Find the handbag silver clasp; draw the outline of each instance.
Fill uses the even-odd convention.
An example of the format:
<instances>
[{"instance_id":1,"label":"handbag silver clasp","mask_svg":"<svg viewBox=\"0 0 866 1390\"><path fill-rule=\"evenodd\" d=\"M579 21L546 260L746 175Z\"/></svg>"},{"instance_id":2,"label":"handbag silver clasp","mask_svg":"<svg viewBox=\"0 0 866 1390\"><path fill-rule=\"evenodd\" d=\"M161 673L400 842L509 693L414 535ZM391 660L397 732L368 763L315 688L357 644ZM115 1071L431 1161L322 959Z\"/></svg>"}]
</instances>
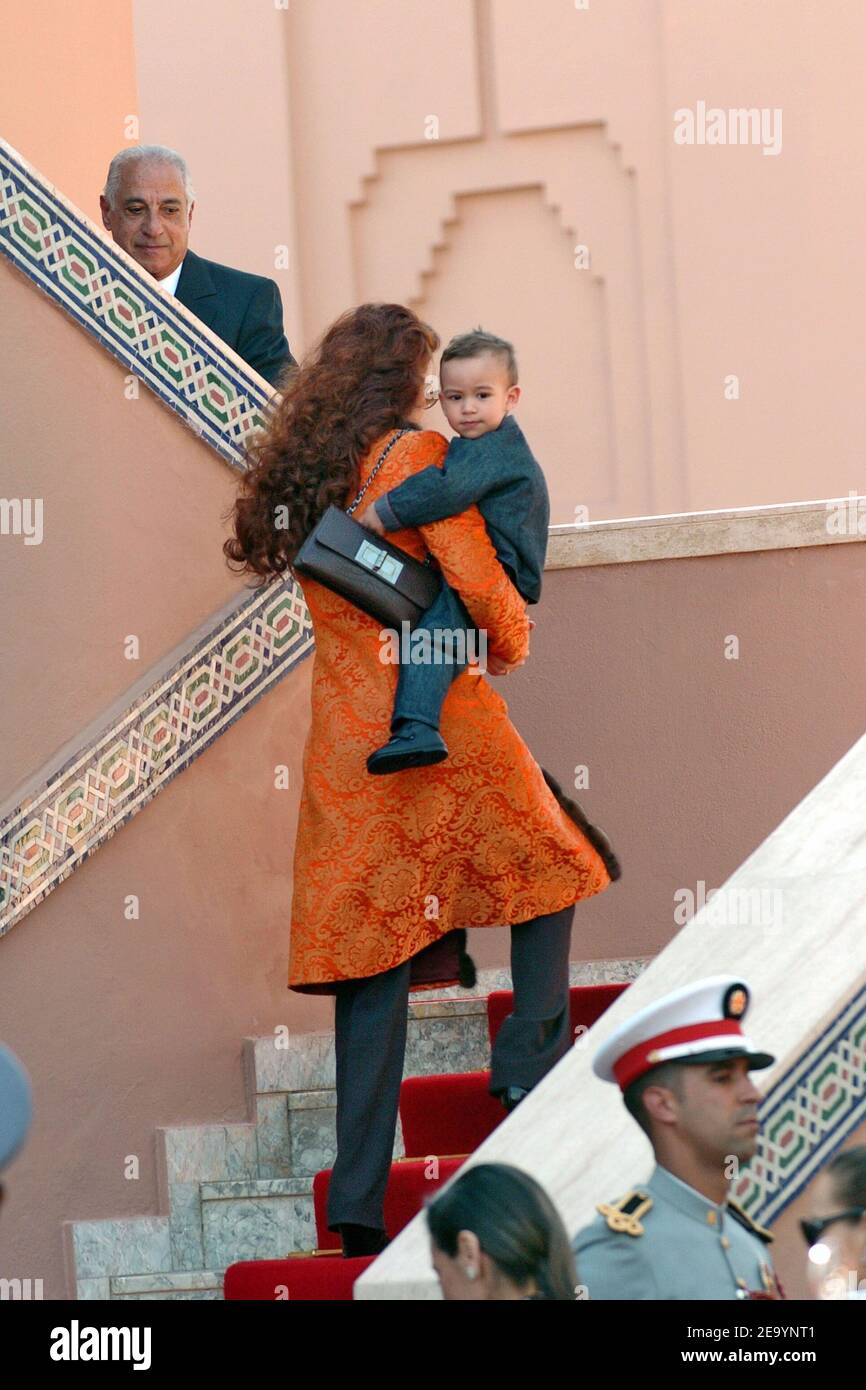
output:
<instances>
[{"instance_id":1,"label":"handbag silver clasp","mask_svg":"<svg viewBox=\"0 0 866 1390\"><path fill-rule=\"evenodd\" d=\"M389 583L395 584L402 570L405 566L387 551L365 539L358 548L355 557L357 562Z\"/></svg>"}]
</instances>

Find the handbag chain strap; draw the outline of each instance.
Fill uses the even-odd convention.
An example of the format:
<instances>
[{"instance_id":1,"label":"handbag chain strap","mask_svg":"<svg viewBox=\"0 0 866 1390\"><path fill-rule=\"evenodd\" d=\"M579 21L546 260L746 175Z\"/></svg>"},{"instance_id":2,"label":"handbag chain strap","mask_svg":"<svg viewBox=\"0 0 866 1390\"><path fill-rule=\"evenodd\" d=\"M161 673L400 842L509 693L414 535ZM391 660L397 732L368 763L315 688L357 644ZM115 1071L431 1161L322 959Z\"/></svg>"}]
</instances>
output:
<instances>
[{"instance_id":1,"label":"handbag chain strap","mask_svg":"<svg viewBox=\"0 0 866 1390\"><path fill-rule=\"evenodd\" d=\"M364 485L355 500L346 510L348 515L352 514L364 496L369 486L391 449L404 434L411 432L407 429L400 429L394 435L381 454Z\"/></svg>"},{"instance_id":2,"label":"handbag chain strap","mask_svg":"<svg viewBox=\"0 0 866 1390\"><path fill-rule=\"evenodd\" d=\"M361 490L355 500L346 510L348 516L352 514L364 496L373 479L392 448L404 435L413 431L407 428L397 430L392 438L383 451ZM428 552L423 563L429 565L434 557Z\"/></svg>"}]
</instances>

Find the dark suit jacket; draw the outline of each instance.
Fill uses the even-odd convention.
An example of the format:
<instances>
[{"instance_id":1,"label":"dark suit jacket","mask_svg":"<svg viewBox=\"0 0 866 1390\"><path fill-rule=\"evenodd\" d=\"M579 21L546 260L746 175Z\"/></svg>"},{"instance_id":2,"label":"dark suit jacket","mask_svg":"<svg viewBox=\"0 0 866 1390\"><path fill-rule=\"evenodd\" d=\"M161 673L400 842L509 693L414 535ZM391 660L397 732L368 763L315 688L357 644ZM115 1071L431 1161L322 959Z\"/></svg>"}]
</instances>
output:
<instances>
[{"instance_id":1,"label":"dark suit jacket","mask_svg":"<svg viewBox=\"0 0 866 1390\"><path fill-rule=\"evenodd\" d=\"M237 270L200 257L188 249L184 259L175 297L219 336L272 385L276 385L284 367L294 363L283 328L282 302L278 286L270 279Z\"/></svg>"},{"instance_id":2,"label":"dark suit jacket","mask_svg":"<svg viewBox=\"0 0 866 1390\"><path fill-rule=\"evenodd\" d=\"M523 597L531 604L539 602L547 547L550 507L545 475L535 459L515 418L508 413L497 428L475 439L452 438L442 468L432 465L409 477L375 501L374 507L386 531L428 524L459 513L477 503L498 558Z\"/></svg>"}]
</instances>

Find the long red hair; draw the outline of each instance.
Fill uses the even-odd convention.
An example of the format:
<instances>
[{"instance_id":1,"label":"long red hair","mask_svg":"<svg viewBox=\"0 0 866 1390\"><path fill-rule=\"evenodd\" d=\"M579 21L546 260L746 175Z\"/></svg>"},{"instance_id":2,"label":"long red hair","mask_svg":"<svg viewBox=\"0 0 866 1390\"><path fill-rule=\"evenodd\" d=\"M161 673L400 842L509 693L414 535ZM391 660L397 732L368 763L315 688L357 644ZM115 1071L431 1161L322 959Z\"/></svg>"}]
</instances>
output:
<instances>
[{"instance_id":1,"label":"long red hair","mask_svg":"<svg viewBox=\"0 0 866 1390\"><path fill-rule=\"evenodd\" d=\"M404 423L422 388L427 361L440 344L437 333L403 305L368 303L346 312L327 330L314 352L289 373L281 396L274 400L264 429L258 433L246 453L247 470L232 508L224 519L233 519L234 534L222 547L232 570L259 575L264 582L290 569L302 544L330 503L344 508L359 489L359 464L373 440ZM278 508L286 508L287 525L279 525Z\"/></svg>"}]
</instances>

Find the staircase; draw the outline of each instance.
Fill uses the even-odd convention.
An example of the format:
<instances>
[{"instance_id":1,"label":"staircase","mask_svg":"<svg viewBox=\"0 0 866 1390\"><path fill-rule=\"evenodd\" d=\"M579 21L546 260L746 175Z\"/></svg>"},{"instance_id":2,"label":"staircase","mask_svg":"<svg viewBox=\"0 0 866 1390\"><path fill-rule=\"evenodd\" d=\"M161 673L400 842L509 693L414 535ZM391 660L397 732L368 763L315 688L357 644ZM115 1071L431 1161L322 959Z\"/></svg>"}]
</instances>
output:
<instances>
[{"instance_id":1,"label":"staircase","mask_svg":"<svg viewBox=\"0 0 866 1390\"><path fill-rule=\"evenodd\" d=\"M5 547L11 615L27 613L39 658L6 665L26 676L6 717L25 753L0 806L0 920L7 1013L40 1090L44 1115L11 1182L3 1236L59 1283L58 1225L79 1298L220 1298L226 1266L316 1246L312 1181L334 1158L333 1044L330 1034L304 1032L297 1021L309 1001L285 1000L283 898L292 809L253 791L248 767L300 769L304 716L295 717L313 637L300 586L278 581L253 594L201 570L214 561L209 528L197 523L183 564L196 581L195 601L180 607L188 579L155 593L145 586L175 572L174 553L162 546L163 515L137 516L140 572L124 552L122 574L140 574L149 639L139 669L106 660L102 590L73 561L105 550L100 507L107 479L167 498L166 517L191 497L216 518L243 465L244 445L263 417L271 389L6 143L0 140L0 276L7 340L24 363L16 407L29 428L29 453L15 464L64 524L69 572L36 566L41 550ZM573 984L636 979L628 1007L711 969L747 970L784 1061L768 1110L775 1128L750 1201L759 1219L774 1221L866 1113L866 975L862 811L866 789L866 739L856 746L864 645L840 646L835 634L862 630L862 533L829 534L826 501L552 528L549 568L583 567L600 600L638 560L657 612L668 612L672 571L683 565L681 597L691 631L709 630L716 617L706 595L724 595L727 631L744 624L757 639L728 695L709 680L713 667L661 626L637 649L645 688L627 693L594 676L583 697L608 710L616 693L633 802L665 809L648 832L638 898L622 906L646 931L609 952L637 957L573 966ZM287 1047L273 1037L244 1038L242 1057L248 1121L157 1129L157 1215L69 1222L69 1211L104 1211L93 1156L115 1099L129 1125L142 1114L135 1087L157 1075L160 1107L171 1081L159 1071L168 1057L196 1067L183 1106L201 1074L188 1020L204 1000L207 1042L218 1046L293 1009ZM600 1165L613 1192L642 1163L639 1134L623 1133L617 1100L584 1074L587 1052L579 1048L484 1144L483 1157L506 1154L545 1182L573 1230L587 1217ZM738 871L756 894L782 884L786 923L778 930L721 930L703 908L642 975L645 963L673 931L666 888L714 881L714 861L755 844L766 788L781 783L792 815ZM406 1077L476 1073L488 1065L486 994L510 985L507 972L484 972L477 990L418 994L411 1002ZM181 965L183 1041L157 1036L140 1077L115 1059L136 1054L113 985L135 977L131 1026L149 1039L153 1005L165 993L158 953ZM435 1297L418 1222L404 1231L355 1290L359 1297ZM66 420L110 422L126 447L92 457L89 437L73 473ZM707 777L723 744L725 798L712 808L705 847L682 817L666 819L671 802L705 814ZM219 758L231 761L232 805L241 807L239 839L210 832L200 808L221 806L228 775ZM61 407L38 383L55 362L74 363L81 393ZM556 1169L556 1124L580 1138L579 1182ZM149 899L145 925L118 932L127 895L143 876ZM698 675L708 732L701 743L677 692ZM261 894L253 915L229 871L235 862L256 863ZM64 599L74 592L82 620L76 648L59 646ZM198 981L198 924L212 928L213 992ZM780 716L737 725L726 712L743 709L743 689ZM572 694L550 683L542 691L551 722L571 717ZM804 800L810 776L835 747L850 752ZM252 986L238 972L246 949L273 967ZM170 872L188 837L197 871L180 880ZM738 605L732 567L750 565L748 600ZM259 701L284 702L278 733L267 727ZM46 493L34 476L47 457L62 460ZM680 720L700 756L680 767ZM76 1086L82 1099L73 1128L63 1110ZM211 912L209 892L219 872L219 912ZM274 806L286 839L274 842ZM830 595L837 628L823 618ZM793 583L787 608L776 600Z\"/></svg>"},{"instance_id":2,"label":"staircase","mask_svg":"<svg viewBox=\"0 0 866 1390\"><path fill-rule=\"evenodd\" d=\"M280 1039L268 1036L243 1040L243 1070L252 1120L233 1124L165 1127L156 1131L160 1215L114 1220L64 1222L64 1239L78 1299L222 1299L225 1268L239 1261L273 1260L326 1245L339 1248L336 1236L316 1228L313 1192L314 1175L330 1168L336 1155L333 1034L321 1032ZM479 971L479 982L471 992L457 987L411 995L404 1078L446 1076L483 1072L489 1063L488 995L511 986L508 970ZM645 959L571 963L571 984L578 987L633 980L649 962ZM393 1151L395 1160L406 1156L400 1122Z\"/></svg>"}]
</instances>

